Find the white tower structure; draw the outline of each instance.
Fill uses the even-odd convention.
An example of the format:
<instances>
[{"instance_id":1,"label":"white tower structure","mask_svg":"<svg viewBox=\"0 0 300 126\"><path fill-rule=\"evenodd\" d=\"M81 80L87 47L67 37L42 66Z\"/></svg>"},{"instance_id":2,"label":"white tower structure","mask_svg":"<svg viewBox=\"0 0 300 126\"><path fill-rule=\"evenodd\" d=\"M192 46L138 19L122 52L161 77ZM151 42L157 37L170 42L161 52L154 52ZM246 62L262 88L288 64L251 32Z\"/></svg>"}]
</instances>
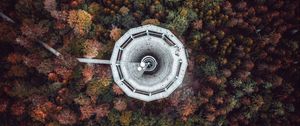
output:
<instances>
[{"instance_id":1,"label":"white tower structure","mask_svg":"<svg viewBox=\"0 0 300 126\"><path fill-rule=\"evenodd\" d=\"M138 99L146 101L150 101L167 97L182 83L186 71L187 65L187 55L185 49L183 45L175 35L170 31L166 29L159 27L151 25L145 25L137 28L133 28L128 31L116 42L111 58L111 66L114 80L123 91L129 96Z\"/></svg>"}]
</instances>

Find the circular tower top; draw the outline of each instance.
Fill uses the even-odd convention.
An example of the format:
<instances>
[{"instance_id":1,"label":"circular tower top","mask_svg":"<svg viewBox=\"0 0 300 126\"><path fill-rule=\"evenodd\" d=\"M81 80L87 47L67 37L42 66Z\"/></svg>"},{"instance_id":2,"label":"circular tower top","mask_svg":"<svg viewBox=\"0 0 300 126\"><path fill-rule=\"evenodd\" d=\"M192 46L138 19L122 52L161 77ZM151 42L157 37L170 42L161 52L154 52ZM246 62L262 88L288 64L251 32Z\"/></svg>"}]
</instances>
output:
<instances>
[{"instance_id":1,"label":"circular tower top","mask_svg":"<svg viewBox=\"0 0 300 126\"><path fill-rule=\"evenodd\" d=\"M151 25L145 25L137 28L133 28L128 31L116 42L111 58L111 66L114 80L119 87L129 96L135 98L146 101L150 101L167 97L182 83L185 73L187 66L187 55L184 46L174 34L168 30L163 28Z\"/></svg>"}]
</instances>

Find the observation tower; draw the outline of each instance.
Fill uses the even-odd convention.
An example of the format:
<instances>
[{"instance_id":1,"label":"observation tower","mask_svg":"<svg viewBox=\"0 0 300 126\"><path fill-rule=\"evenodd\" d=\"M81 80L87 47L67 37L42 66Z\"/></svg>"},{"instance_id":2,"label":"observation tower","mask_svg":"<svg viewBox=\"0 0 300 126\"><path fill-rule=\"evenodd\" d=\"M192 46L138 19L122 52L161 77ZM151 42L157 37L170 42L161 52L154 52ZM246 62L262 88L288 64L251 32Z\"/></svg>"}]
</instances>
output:
<instances>
[{"instance_id":1,"label":"observation tower","mask_svg":"<svg viewBox=\"0 0 300 126\"><path fill-rule=\"evenodd\" d=\"M182 83L185 73L187 66L187 54L185 49L183 45L175 35L170 31L166 29L159 27L151 25L145 25L137 28L133 28L128 31L116 42L110 61L114 80L117 84L128 96L138 99L146 101L150 101L167 97Z\"/></svg>"}]
</instances>

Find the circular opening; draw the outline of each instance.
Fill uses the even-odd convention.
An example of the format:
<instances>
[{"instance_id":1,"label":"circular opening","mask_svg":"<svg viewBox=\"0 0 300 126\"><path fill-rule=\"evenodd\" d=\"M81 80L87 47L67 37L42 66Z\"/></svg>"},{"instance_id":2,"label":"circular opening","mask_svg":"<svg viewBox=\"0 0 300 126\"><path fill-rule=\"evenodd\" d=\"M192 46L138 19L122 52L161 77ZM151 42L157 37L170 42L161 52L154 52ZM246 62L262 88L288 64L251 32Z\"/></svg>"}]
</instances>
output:
<instances>
[{"instance_id":1,"label":"circular opening","mask_svg":"<svg viewBox=\"0 0 300 126\"><path fill-rule=\"evenodd\" d=\"M143 57L141 61L141 67L144 67L145 71L152 72L150 71L154 71L157 66L158 63L157 63L156 59L152 56L148 56L150 55Z\"/></svg>"},{"instance_id":2,"label":"circular opening","mask_svg":"<svg viewBox=\"0 0 300 126\"><path fill-rule=\"evenodd\" d=\"M173 66L174 60L170 48L169 50L169 46L165 45L163 41L159 39L157 40L154 38L149 39L148 36L147 38L143 38L137 39L133 41L124 49L122 54L121 61L125 61L120 65L122 65L121 69L127 78L131 79L132 81L133 82L139 85L144 86L149 86L149 87L153 86L162 82L169 76Z\"/></svg>"}]
</instances>

